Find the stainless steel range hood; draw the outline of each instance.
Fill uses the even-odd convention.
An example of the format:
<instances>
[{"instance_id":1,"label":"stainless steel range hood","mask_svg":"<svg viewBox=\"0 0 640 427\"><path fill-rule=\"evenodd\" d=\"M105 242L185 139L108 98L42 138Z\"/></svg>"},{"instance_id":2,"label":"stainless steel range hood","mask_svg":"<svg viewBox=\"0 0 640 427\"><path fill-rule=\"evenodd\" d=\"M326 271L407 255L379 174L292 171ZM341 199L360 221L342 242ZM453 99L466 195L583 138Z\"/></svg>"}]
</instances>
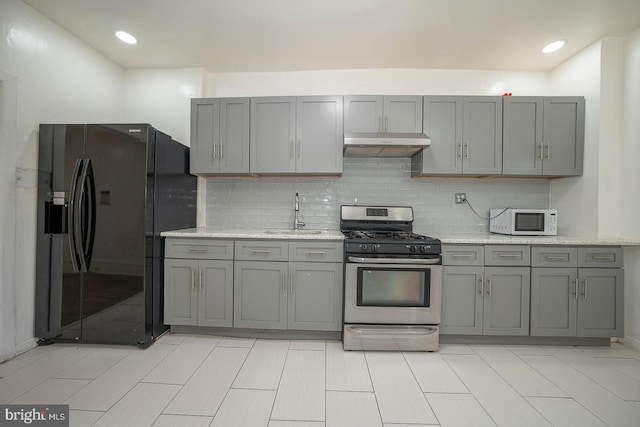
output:
<instances>
[{"instance_id":1,"label":"stainless steel range hood","mask_svg":"<svg viewBox=\"0 0 640 427\"><path fill-rule=\"evenodd\" d=\"M353 133L349 134L345 134L344 140L343 153L345 157L410 157L418 153L431 144L430 138L424 133Z\"/></svg>"}]
</instances>

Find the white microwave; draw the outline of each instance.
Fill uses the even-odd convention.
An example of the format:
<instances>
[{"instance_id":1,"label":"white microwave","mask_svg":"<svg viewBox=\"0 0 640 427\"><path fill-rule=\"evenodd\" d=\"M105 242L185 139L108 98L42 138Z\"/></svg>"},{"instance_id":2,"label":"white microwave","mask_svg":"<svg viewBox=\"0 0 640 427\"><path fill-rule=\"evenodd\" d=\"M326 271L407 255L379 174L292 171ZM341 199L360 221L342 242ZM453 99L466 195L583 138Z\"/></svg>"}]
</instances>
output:
<instances>
[{"instance_id":1,"label":"white microwave","mask_svg":"<svg viewBox=\"0 0 640 427\"><path fill-rule=\"evenodd\" d=\"M557 210L543 209L506 208L508 209L490 209L490 232L511 235L530 235L534 236L539 235L543 236L550 235L557 235Z\"/></svg>"}]
</instances>

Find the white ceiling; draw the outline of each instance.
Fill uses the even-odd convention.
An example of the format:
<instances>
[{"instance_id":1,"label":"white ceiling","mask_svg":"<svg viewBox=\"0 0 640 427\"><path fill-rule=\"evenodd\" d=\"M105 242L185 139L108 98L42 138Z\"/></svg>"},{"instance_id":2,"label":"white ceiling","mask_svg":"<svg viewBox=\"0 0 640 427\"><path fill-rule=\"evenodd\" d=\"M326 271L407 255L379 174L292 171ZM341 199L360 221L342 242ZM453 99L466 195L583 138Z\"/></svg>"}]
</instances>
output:
<instances>
[{"instance_id":1,"label":"white ceiling","mask_svg":"<svg viewBox=\"0 0 640 427\"><path fill-rule=\"evenodd\" d=\"M213 72L380 68L427 68L547 71L604 36L622 36L640 27L640 0L23 0L33 7L121 66L127 68L184 67L204 67ZM569 40L567 46L555 54L545 55L539 52L546 43L560 38ZM125 45L114 37L115 30L125 30L135 35L140 42L134 46Z\"/></svg>"}]
</instances>

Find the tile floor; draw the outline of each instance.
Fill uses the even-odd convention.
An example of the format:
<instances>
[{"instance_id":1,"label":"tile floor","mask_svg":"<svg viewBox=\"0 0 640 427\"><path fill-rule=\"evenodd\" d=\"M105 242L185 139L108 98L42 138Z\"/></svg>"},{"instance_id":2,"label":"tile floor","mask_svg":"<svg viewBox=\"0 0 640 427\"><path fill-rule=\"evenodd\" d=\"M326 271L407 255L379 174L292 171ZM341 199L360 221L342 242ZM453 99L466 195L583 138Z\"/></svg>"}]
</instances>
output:
<instances>
[{"instance_id":1,"label":"tile floor","mask_svg":"<svg viewBox=\"0 0 640 427\"><path fill-rule=\"evenodd\" d=\"M640 426L640 352L615 343L609 348L578 347L443 345L438 353L343 352L340 341L297 341L229 338L174 334L164 336L146 350L129 347L54 344L36 348L0 365L0 403L69 403L71 426L223 426L308 427L331 426L347 427L492 426Z\"/></svg>"}]
</instances>

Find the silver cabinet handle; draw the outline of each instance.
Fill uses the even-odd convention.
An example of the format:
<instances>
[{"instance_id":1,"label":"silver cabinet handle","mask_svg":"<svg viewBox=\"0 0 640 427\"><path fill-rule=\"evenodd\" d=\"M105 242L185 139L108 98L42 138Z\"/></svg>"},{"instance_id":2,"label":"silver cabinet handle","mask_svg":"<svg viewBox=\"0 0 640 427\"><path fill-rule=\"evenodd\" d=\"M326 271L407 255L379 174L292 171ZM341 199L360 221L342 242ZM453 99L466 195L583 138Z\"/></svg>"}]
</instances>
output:
<instances>
[{"instance_id":1,"label":"silver cabinet handle","mask_svg":"<svg viewBox=\"0 0 640 427\"><path fill-rule=\"evenodd\" d=\"M488 279L487 279L489 287L487 294L490 298L492 294L492 278L490 275Z\"/></svg>"},{"instance_id":2,"label":"silver cabinet handle","mask_svg":"<svg viewBox=\"0 0 640 427\"><path fill-rule=\"evenodd\" d=\"M465 145L466 147L466 149L465 158L469 159L470 155L470 144L468 140L467 140Z\"/></svg>"},{"instance_id":3,"label":"silver cabinet handle","mask_svg":"<svg viewBox=\"0 0 640 427\"><path fill-rule=\"evenodd\" d=\"M548 141L547 146L547 157L546 155L547 160L550 160L550 144Z\"/></svg>"},{"instance_id":4,"label":"silver cabinet handle","mask_svg":"<svg viewBox=\"0 0 640 427\"><path fill-rule=\"evenodd\" d=\"M189 250L189 252L206 252L207 250L207 248L200 248L190 247Z\"/></svg>"},{"instance_id":5,"label":"silver cabinet handle","mask_svg":"<svg viewBox=\"0 0 640 427\"><path fill-rule=\"evenodd\" d=\"M224 155L224 149L223 151L224 146L222 142L220 142L220 158L222 159Z\"/></svg>"},{"instance_id":6,"label":"silver cabinet handle","mask_svg":"<svg viewBox=\"0 0 640 427\"><path fill-rule=\"evenodd\" d=\"M499 254L497 255L501 258L521 258L521 254Z\"/></svg>"},{"instance_id":7,"label":"silver cabinet handle","mask_svg":"<svg viewBox=\"0 0 640 427\"><path fill-rule=\"evenodd\" d=\"M326 252L320 251L308 251L307 250L306 255L313 255L322 256L326 255Z\"/></svg>"},{"instance_id":8,"label":"silver cabinet handle","mask_svg":"<svg viewBox=\"0 0 640 427\"><path fill-rule=\"evenodd\" d=\"M378 121L378 131L381 133L383 133L384 129L383 128L383 120L382 116L379 116Z\"/></svg>"},{"instance_id":9,"label":"silver cabinet handle","mask_svg":"<svg viewBox=\"0 0 640 427\"><path fill-rule=\"evenodd\" d=\"M609 255L603 256L593 255L592 258L593 260L604 261L613 261L615 260L615 256L613 255Z\"/></svg>"},{"instance_id":10,"label":"silver cabinet handle","mask_svg":"<svg viewBox=\"0 0 640 427\"><path fill-rule=\"evenodd\" d=\"M589 279L585 279L584 282L584 298L586 301L587 297L588 280Z\"/></svg>"},{"instance_id":11,"label":"silver cabinet handle","mask_svg":"<svg viewBox=\"0 0 640 427\"><path fill-rule=\"evenodd\" d=\"M203 286L203 272L201 269L199 275L200 276L199 279L199 289L202 290Z\"/></svg>"},{"instance_id":12,"label":"silver cabinet handle","mask_svg":"<svg viewBox=\"0 0 640 427\"><path fill-rule=\"evenodd\" d=\"M293 294L294 282L294 273L292 272L290 272L290 293Z\"/></svg>"},{"instance_id":13,"label":"silver cabinet handle","mask_svg":"<svg viewBox=\"0 0 640 427\"><path fill-rule=\"evenodd\" d=\"M544 143L541 143L539 147L540 147L540 156L539 156L541 161L544 160Z\"/></svg>"},{"instance_id":14,"label":"silver cabinet handle","mask_svg":"<svg viewBox=\"0 0 640 427\"><path fill-rule=\"evenodd\" d=\"M451 254L451 257L454 258L472 259L474 258L474 254Z\"/></svg>"},{"instance_id":15,"label":"silver cabinet handle","mask_svg":"<svg viewBox=\"0 0 640 427\"><path fill-rule=\"evenodd\" d=\"M283 273L281 273L282 287L282 292L286 294L286 283L285 274Z\"/></svg>"},{"instance_id":16,"label":"silver cabinet handle","mask_svg":"<svg viewBox=\"0 0 640 427\"><path fill-rule=\"evenodd\" d=\"M482 276L478 279L479 281L481 286L480 288L479 295L482 296L484 292L484 277Z\"/></svg>"},{"instance_id":17,"label":"silver cabinet handle","mask_svg":"<svg viewBox=\"0 0 640 427\"><path fill-rule=\"evenodd\" d=\"M301 140L298 140L297 143L296 151L297 153L297 158L300 159L301 157Z\"/></svg>"},{"instance_id":18,"label":"silver cabinet handle","mask_svg":"<svg viewBox=\"0 0 640 427\"><path fill-rule=\"evenodd\" d=\"M388 116L385 116L384 131L386 134L388 131Z\"/></svg>"},{"instance_id":19,"label":"silver cabinet handle","mask_svg":"<svg viewBox=\"0 0 640 427\"><path fill-rule=\"evenodd\" d=\"M545 256L545 259L548 260L559 260L563 261L567 259L566 258L562 256Z\"/></svg>"},{"instance_id":20,"label":"silver cabinet handle","mask_svg":"<svg viewBox=\"0 0 640 427\"><path fill-rule=\"evenodd\" d=\"M463 144L461 143L459 144L458 145L458 158L463 158Z\"/></svg>"},{"instance_id":21,"label":"silver cabinet handle","mask_svg":"<svg viewBox=\"0 0 640 427\"><path fill-rule=\"evenodd\" d=\"M254 250L256 249L252 250L251 251L252 254L256 254L267 255L271 253L271 251L267 250Z\"/></svg>"},{"instance_id":22,"label":"silver cabinet handle","mask_svg":"<svg viewBox=\"0 0 640 427\"><path fill-rule=\"evenodd\" d=\"M192 279L191 281L192 289L195 289L195 272L193 269L191 273Z\"/></svg>"},{"instance_id":23,"label":"silver cabinet handle","mask_svg":"<svg viewBox=\"0 0 640 427\"><path fill-rule=\"evenodd\" d=\"M576 277L574 281L575 283L575 291L574 296L575 294L575 299L578 300L579 296L578 292L579 286L579 278Z\"/></svg>"},{"instance_id":24,"label":"silver cabinet handle","mask_svg":"<svg viewBox=\"0 0 640 427\"><path fill-rule=\"evenodd\" d=\"M215 141L213 141L213 159L216 159L217 158L216 149L216 145L217 145Z\"/></svg>"}]
</instances>

